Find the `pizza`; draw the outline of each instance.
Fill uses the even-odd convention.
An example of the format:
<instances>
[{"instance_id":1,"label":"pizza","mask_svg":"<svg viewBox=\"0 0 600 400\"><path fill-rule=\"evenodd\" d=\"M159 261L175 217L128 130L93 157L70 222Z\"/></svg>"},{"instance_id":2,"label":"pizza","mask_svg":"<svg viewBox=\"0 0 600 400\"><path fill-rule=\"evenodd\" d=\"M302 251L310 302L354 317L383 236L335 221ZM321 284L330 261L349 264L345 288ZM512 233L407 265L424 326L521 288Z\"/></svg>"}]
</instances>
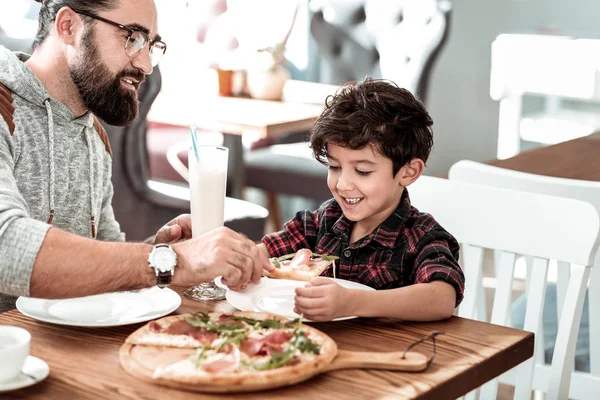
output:
<instances>
[{"instance_id":1,"label":"pizza","mask_svg":"<svg viewBox=\"0 0 600 400\"><path fill-rule=\"evenodd\" d=\"M305 281L309 281L316 277L320 276L322 272L331 266L335 266L335 260L340 257L334 256L330 256L326 254L316 254L308 249L302 249L295 253L290 254L277 258L271 258L270 261L273 265L274 269L270 271L265 270L264 274L269 277L283 279L287 279Z\"/></svg>"},{"instance_id":2,"label":"pizza","mask_svg":"<svg viewBox=\"0 0 600 400\"><path fill-rule=\"evenodd\" d=\"M214 312L177 315L150 322L130 335L121 349L121 363L127 371L150 382L198 391L215 392L246 392L278 387L303 381L324 370L337 355L337 346L329 336L311 327L302 324L301 319L289 320L272 314L255 312L243 312L225 313Z\"/></svg>"}]
</instances>

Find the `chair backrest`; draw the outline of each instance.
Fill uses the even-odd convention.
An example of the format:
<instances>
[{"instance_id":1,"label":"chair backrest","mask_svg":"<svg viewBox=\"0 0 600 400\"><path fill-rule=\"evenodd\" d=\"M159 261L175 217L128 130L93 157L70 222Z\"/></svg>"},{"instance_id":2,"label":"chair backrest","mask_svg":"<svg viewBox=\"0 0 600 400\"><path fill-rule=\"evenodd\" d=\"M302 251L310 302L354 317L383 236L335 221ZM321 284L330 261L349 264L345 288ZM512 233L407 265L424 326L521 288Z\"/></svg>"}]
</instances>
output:
<instances>
[{"instance_id":1,"label":"chair backrest","mask_svg":"<svg viewBox=\"0 0 600 400\"><path fill-rule=\"evenodd\" d=\"M451 6L449 1L443 0L324 0L318 2L311 19L311 31L318 47L320 82L340 84L350 81L362 79L367 75L377 78L390 79L400 86L406 88L425 102L432 68L447 40L450 28Z\"/></svg>"},{"instance_id":2,"label":"chair backrest","mask_svg":"<svg viewBox=\"0 0 600 400\"><path fill-rule=\"evenodd\" d=\"M449 173L449 179L471 183L536 193L547 194L562 197L572 198L588 202L600 210L600 182L545 176L517 171L468 160L461 160L451 166Z\"/></svg>"},{"instance_id":3,"label":"chair backrest","mask_svg":"<svg viewBox=\"0 0 600 400\"><path fill-rule=\"evenodd\" d=\"M537 175L498 167L467 160L462 160L451 166L448 179L477 184L550 195L586 201L595 207L600 213L600 182L561 178ZM600 251L596 256L591 274L588 293L589 315L589 322L590 374L579 372L574 372L573 381L571 387L570 398L585 398L587 393L597 393L600 389L600 316L598 310L600 310ZM559 314L567 295L566 280L568 280L569 271L563 268L557 272L562 272L564 276L559 275L557 281L557 307ZM595 398L594 394L586 398ZM590 389L590 386L597 389Z\"/></svg>"},{"instance_id":4,"label":"chair backrest","mask_svg":"<svg viewBox=\"0 0 600 400\"><path fill-rule=\"evenodd\" d=\"M549 372L548 398L567 398L573 368L575 344L581 316L585 291L591 268L599 243L600 218L596 209L588 203L577 200L471 184L452 180L423 176L409 187L411 201L420 211L431 213L442 226L454 235L461 244L463 257L462 263L466 280L465 297L459 309L459 316L473 318L480 290L469 282L480 282L484 249L501 250L498 288L493 303L491 323L507 325L510 309L515 258L518 253L534 257L532 277L528 295L524 329L539 334L540 330L549 259L571 263L573 270L570 277L567 295L560 321L552 365ZM519 365L515 393L515 398L530 398L535 360L531 359ZM497 379L483 386L483 398L496 398Z\"/></svg>"}]
</instances>

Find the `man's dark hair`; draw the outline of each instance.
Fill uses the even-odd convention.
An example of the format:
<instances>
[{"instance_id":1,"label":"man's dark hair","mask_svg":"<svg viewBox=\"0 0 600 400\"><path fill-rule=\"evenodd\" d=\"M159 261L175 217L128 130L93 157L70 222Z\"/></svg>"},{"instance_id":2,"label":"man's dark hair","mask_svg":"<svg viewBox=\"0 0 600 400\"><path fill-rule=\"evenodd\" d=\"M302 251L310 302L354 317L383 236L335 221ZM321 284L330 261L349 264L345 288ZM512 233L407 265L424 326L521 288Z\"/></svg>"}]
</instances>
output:
<instances>
[{"instance_id":1,"label":"man's dark hair","mask_svg":"<svg viewBox=\"0 0 600 400\"><path fill-rule=\"evenodd\" d=\"M310 142L315 158L323 164L327 164L327 144L329 143L355 150L370 145L383 155L393 161L393 175L414 158L418 158L426 162L433 145L432 120L423 104L407 90L399 87L391 81L377 80L367 77L364 81L351 84L342 88L333 96L328 96L325 102L325 109L317 120L311 132Z\"/></svg>"},{"instance_id":2,"label":"man's dark hair","mask_svg":"<svg viewBox=\"0 0 600 400\"><path fill-rule=\"evenodd\" d=\"M39 14L38 21L39 22L37 34L32 46L33 49L37 48L45 39L49 34L54 23L57 14L60 9L64 7L80 10L86 12L96 13L99 11L110 10L117 7L119 0L34 0L42 4ZM92 22L94 20L87 18Z\"/></svg>"}]
</instances>

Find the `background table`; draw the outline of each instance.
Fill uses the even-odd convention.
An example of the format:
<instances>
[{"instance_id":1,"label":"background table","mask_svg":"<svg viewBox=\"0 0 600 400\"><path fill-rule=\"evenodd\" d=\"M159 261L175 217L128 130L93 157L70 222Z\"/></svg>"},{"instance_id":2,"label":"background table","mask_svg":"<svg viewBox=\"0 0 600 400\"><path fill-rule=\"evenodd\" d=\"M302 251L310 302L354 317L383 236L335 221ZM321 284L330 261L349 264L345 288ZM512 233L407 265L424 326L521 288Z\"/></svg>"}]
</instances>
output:
<instances>
[{"instance_id":1,"label":"background table","mask_svg":"<svg viewBox=\"0 0 600 400\"><path fill-rule=\"evenodd\" d=\"M526 151L507 159L490 161L489 164L509 169L525 172L548 176L595 181L600 181L600 132L587 136L553 145Z\"/></svg>"},{"instance_id":2,"label":"background table","mask_svg":"<svg viewBox=\"0 0 600 400\"><path fill-rule=\"evenodd\" d=\"M285 83L282 101L267 101L244 97L236 97L220 96L215 93L204 93L189 99L178 97L175 102L171 96L164 94L159 94L152 106L147 118L149 122L181 126L195 126L199 129L217 131L224 134L224 145L230 149L228 195L240 198L244 177L243 150L241 136L247 132L252 132L256 137L271 138L295 132L309 131L322 111L327 95L334 93L338 86L304 81L290 80Z\"/></svg>"}]
</instances>

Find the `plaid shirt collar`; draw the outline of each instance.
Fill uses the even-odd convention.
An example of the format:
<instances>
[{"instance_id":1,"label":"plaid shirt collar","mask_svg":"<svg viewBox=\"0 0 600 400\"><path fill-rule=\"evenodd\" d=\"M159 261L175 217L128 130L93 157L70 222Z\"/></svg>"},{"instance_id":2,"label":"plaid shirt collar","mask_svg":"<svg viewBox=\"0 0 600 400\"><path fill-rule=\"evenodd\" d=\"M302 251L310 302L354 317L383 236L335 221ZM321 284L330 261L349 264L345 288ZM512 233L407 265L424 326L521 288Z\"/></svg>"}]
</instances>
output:
<instances>
[{"instance_id":1,"label":"plaid shirt collar","mask_svg":"<svg viewBox=\"0 0 600 400\"><path fill-rule=\"evenodd\" d=\"M359 248L367 246L371 241L375 241L383 246L391 249L395 246L396 242L407 219L411 208L411 203L406 187L403 192L398 206L395 211L382 222L373 232L357 241L355 244ZM332 227L332 232L337 236L345 237L349 241L352 227L354 223L345 217L338 203L334 201L330 206L338 209L340 213L332 213L326 212L325 214L337 218Z\"/></svg>"}]
</instances>

